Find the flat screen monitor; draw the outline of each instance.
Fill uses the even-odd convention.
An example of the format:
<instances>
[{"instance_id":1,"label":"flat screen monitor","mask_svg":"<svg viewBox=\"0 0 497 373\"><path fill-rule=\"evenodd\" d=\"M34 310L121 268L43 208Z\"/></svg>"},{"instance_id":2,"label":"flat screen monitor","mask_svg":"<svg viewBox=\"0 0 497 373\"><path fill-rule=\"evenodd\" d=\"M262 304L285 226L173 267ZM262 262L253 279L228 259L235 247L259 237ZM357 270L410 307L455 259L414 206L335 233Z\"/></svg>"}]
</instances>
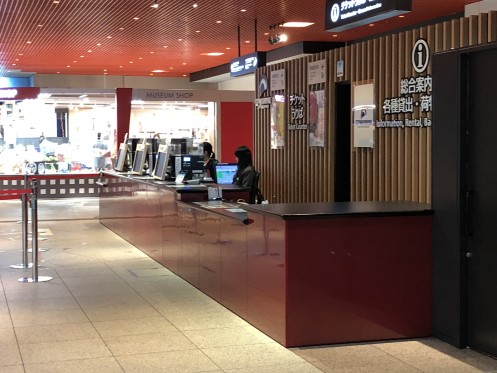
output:
<instances>
[{"instance_id":1,"label":"flat screen monitor","mask_svg":"<svg viewBox=\"0 0 497 373\"><path fill-rule=\"evenodd\" d=\"M121 172L125 171L127 158L128 146L126 143L121 143L119 149L116 165L114 168L116 171L120 171Z\"/></svg>"},{"instance_id":2,"label":"flat screen monitor","mask_svg":"<svg viewBox=\"0 0 497 373\"><path fill-rule=\"evenodd\" d=\"M161 144L159 147L157 155L157 159L155 165L155 167L153 171L152 176L154 179L165 180L166 176L166 173L170 157L169 154L169 147L166 145Z\"/></svg>"},{"instance_id":3,"label":"flat screen monitor","mask_svg":"<svg viewBox=\"0 0 497 373\"><path fill-rule=\"evenodd\" d=\"M217 180L218 185L219 184L233 184L233 179L237 171L237 164L235 163L218 163L215 168Z\"/></svg>"},{"instance_id":4,"label":"flat screen monitor","mask_svg":"<svg viewBox=\"0 0 497 373\"><path fill-rule=\"evenodd\" d=\"M144 171L144 168L147 155L147 148L146 144L138 144L136 148L133 165L132 172L132 174L142 175Z\"/></svg>"},{"instance_id":5,"label":"flat screen monitor","mask_svg":"<svg viewBox=\"0 0 497 373\"><path fill-rule=\"evenodd\" d=\"M186 171L191 171L192 178L199 178L203 175L204 171L204 162L203 155L198 155L186 154L181 156L181 170Z\"/></svg>"}]
</instances>

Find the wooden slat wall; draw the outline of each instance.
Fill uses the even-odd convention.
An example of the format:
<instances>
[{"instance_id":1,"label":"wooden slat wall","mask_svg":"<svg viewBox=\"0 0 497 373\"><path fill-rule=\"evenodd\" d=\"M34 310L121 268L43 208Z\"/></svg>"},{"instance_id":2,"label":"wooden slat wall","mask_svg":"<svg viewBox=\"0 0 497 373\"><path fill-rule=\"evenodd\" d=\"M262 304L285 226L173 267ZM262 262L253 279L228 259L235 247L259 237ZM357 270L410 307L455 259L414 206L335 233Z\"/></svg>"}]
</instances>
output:
<instances>
[{"instance_id":1,"label":"wooden slat wall","mask_svg":"<svg viewBox=\"0 0 497 373\"><path fill-rule=\"evenodd\" d=\"M432 53L452 49L497 41L497 12L457 19L397 34L389 35L349 46L261 68L256 72L256 83L261 73L269 77L272 70L286 69L286 90L272 93L284 94L288 100L289 95L302 93L309 98L309 91L325 89L327 98L325 147L308 147L308 132L304 130L287 131L285 147L281 149L271 149L270 128L270 109L255 109L254 140L255 167L261 171L261 189L270 203L315 202L332 202L334 197L335 83L339 81L349 81L352 85L374 82L377 110L377 118L386 97L399 97L400 78L416 75L411 65L411 51L416 39L423 38L427 41ZM352 148L351 161L351 201L378 201L401 200L431 203L431 128L375 128L375 148ZM327 83L307 86L307 63L327 59ZM345 61L345 75L336 79L336 63L339 59ZM404 114L397 117L392 115L392 119L404 119ZM432 75L431 62L426 73ZM287 119L291 113L287 103Z\"/></svg>"}]
</instances>

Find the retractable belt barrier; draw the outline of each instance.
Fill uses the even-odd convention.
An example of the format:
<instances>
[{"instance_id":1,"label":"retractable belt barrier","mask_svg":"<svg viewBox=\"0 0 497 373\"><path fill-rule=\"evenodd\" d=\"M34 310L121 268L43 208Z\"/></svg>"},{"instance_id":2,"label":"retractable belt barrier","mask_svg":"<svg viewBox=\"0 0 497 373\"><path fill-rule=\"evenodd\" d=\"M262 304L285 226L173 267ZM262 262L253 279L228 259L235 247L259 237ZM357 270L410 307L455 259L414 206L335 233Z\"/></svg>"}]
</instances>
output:
<instances>
[{"instance_id":1,"label":"retractable belt barrier","mask_svg":"<svg viewBox=\"0 0 497 373\"><path fill-rule=\"evenodd\" d=\"M7 200L20 198L22 202L22 257L23 263L18 265L11 265L10 268L33 268L33 274L31 278L19 278L18 282L42 282L52 280L52 277L38 275L38 254L39 250L38 245L38 226L37 203L38 187L37 180L32 179L32 189L12 190L0 190L0 200ZM32 238L32 263L28 263L28 200L30 203L31 208Z\"/></svg>"}]
</instances>

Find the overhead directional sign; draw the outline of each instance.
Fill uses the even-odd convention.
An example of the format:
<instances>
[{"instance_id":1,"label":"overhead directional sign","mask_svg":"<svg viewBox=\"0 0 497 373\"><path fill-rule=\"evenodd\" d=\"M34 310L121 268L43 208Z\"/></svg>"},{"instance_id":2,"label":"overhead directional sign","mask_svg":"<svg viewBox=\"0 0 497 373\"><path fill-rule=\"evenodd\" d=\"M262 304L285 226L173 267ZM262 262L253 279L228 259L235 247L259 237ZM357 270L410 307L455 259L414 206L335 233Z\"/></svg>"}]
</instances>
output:
<instances>
[{"instance_id":1,"label":"overhead directional sign","mask_svg":"<svg viewBox=\"0 0 497 373\"><path fill-rule=\"evenodd\" d=\"M325 27L326 31L338 32L396 16L409 12L412 8L412 0L326 0L326 10Z\"/></svg>"},{"instance_id":2,"label":"overhead directional sign","mask_svg":"<svg viewBox=\"0 0 497 373\"><path fill-rule=\"evenodd\" d=\"M249 54L232 59L230 65L230 76L234 77L249 74L254 73L257 68L265 66L266 62L266 56L265 52L255 52L250 54Z\"/></svg>"}]
</instances>

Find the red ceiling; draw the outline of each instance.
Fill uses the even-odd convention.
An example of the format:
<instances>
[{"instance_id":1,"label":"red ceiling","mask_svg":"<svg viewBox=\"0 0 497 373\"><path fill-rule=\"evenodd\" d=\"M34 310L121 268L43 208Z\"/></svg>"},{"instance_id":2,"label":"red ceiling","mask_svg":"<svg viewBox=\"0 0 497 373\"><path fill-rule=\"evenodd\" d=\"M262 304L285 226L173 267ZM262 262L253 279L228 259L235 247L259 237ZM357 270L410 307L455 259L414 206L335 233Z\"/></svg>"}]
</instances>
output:
<instances>
[{"instance_id":1,"label":"red ceiling","mask_svg":"<svg viewBox=\"0 0 497 373\"><path fill-rule=\"evenodd\" d=\"M240 55L255 51L255 25L257 19L257 49L262 52L279 47L283 44L269 45L267 33L270 25L288 21L308 21L316 23L306 28L285 30L289 37L288 44L300 41L349 41L457 13L463 13L465 4L473 3L478 0L412 0L412 11L403 18L393 18L340 33L324 32L325 0L157 0L159 8L151 8L154 0L22 0L0 0L0 76L17 71L50 74L93 74L181 77L193 72L223 64L238 56L238 26L240 30ZM224 52L223 56L213 57L201 55L208 52ZM157 69L166 70L162 73L151 73ZM192 7L196 1L198 8Z\"/></svg>"}]
</instances>

